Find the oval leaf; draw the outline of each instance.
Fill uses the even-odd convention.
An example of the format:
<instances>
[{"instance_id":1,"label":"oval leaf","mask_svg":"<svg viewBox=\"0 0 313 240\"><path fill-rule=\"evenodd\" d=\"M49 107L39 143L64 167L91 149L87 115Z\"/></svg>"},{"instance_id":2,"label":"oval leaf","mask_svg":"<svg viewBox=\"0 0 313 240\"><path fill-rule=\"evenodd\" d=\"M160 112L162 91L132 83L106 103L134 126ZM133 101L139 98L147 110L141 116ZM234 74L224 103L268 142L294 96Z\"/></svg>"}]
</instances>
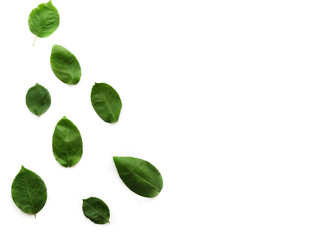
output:
<instances>
[{"instance_id":1,"label":"oval leaf","mask_svg":"<svg viewBox=\"0 0 313 240\"><path fill-rule=\"evenodd\" d=\"M63 82L70 85L74 85L78 83L80 81L81 75L81 68L79 63L75 56L69 51L63 47L58 45L54 45L52 48L50 59L52 69L57 78Z\"/></svg>"},{"instance_id":2,"label":"oval leaf","mask_svg":"<svg viewBox=\"0 0 313 240\"><path fill-rule=\"evenodd\" d=\"M138 194L145 197L154 197L159 194L163 187L163 180L161 175L159 171L150 163L144 160L136 158L130 157L113 157L115 165L120 176L122 180L126 185L129 189Z\"/></svg>"},{"instance_id":3,"label":"oval leaf","mask_svg":"<svg viewBox=\"0 0 313 240\"><path fill-rule=\"evenodd\" d=\"M51 104L51 98L49 93L47 89L37 83L37 84L29 89L26 96L26 104L29 110L33 113L39 117L41 115L46 112L49 108Z\"/></svg>"},{"instance_id":4,"label":"oval leaf","mask_svg":"<svg viewBox=\"0 0 313 240\"><path fill-rule=\"evenodd\" d=\"M79 162L81 158L83 152L82 139L80 133L78 129L70 120L64 117L57 123L53 136L53 151L55 158L61 165L65 167L69 167L73 166Z\"/></svg>"},{"instance_id":5,"label":"oval leaf","mask_svg":"<svg viewBox=\"0 0 313 240\"><path fill-rule=\"evenodd\" d=\"M29 16L28 23L30 31L35 35L41 38L47 37L49 36L58 28L60 19L59 14L57 10L53 5L51 1L47 2L49 3L44 3L39 5L37 8L33 9ZM34 43L36 39L37 38L35 38Z\"/></svg>"},{"instance_id":6,"label":"oval leaf","mask_svg":"<svg viewBox=\"0 0 313 240\"><path fill-rule=\"evenodd\" d=\"M91 99L92 105L94 109L101 119L102 118L105 122L112 123L117 122L119 118L120 112L122 107L122 103L120 98L117 92L109 85L105 83L95 83L95 84L92 89L91 95Z\"/></svg>"},{"instance_id":7,"label":"oval leaf","mask_svg":"<svg viewBox=\"0 0 313 240\"><path fill-rule=\"evenodd\" d=\"M17 207L21 209L24 212L28 214L32 214L36 215L44 206L46 202L47 196L47 191L46 186L43 180L35 173L27 169L22 166L21 170L16 176L14 180L11 188L11 192L12 198Z\"/></svg>"},{"instance_id":8,"label":"oval leaf","mask_svg":"<svg viewBox=\"0 0 313 240\"><path fill-rule=\"evenodd\" d=\"M97 224L104 224L108 222L109 222L110 214L109 208L108 207L101 199L93 197L89 197L91 198L85 199L83 201L83 211L84 215L88 218L93 222Z\"/></svg>"}]
</instances>

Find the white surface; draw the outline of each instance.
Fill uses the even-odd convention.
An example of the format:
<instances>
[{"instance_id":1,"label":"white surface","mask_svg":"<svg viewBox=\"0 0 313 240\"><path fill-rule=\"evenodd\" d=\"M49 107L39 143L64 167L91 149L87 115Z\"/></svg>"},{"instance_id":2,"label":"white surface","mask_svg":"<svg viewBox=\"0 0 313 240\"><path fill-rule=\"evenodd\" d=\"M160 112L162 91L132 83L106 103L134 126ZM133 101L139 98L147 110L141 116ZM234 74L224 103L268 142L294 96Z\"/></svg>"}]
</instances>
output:
<instances>
[{"instance_id":1,"label":"white surface","mask_svg":"<svg viewBox=\"0 0 313 240\"><path fill-rule=\"evenodd\" d=\"M53 0L61 16L60 28L50 37L37 40L32 48L33 35L29 31L27 22L30 11L42 1L0 1L1 38L0 43L1 84L0 93L1 113L0 136L1 146L0 177L1 239L139 239L254 239L313 239L313 201L313 25L313 1L264 0L260 1L243 0L235 1L133 0L105 1ZM126 188L118 176L112 160L113 155L140 157L153 163L164 176L164 189L156 199L146 199L136 195ZM36 219L21 212L13 203L10 192L11 183L22 165L38 173L44 180L48 189L48 201ZM51 148L51 141L55 123L65 115L73 121L81 131L85 151L80 162L71 169L62 168L54 159ZM95 113L90 102L90 92L94 82L110 83L119 93L123 102L123 107L119 122L113 126L103 122ZM74 53L80 62L82 69L82 80L77 86L69 87L58 80L51 71L49 61L52 44L60 44ZM52 97L52 107L39 119L31 114L25 104L25 93L37 82L48 88ZM97 226L85 218L81 210L82 199L91 196L100 197L111 209L111 224Z\"/></svg>"}]
</instances>

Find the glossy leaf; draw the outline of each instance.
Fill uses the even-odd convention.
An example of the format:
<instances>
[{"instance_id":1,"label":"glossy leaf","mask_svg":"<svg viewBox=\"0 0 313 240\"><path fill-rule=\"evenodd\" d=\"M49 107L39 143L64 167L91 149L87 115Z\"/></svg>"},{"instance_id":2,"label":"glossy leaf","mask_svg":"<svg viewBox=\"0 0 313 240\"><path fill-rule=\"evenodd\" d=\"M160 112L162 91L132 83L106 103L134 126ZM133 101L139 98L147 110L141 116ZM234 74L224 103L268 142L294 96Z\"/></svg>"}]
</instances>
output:
<instances>
[{"instance_id":1,"label":"glossy leaf","mask_svg":"<svg viewBox=\"0 0 313 240\"><path fill-rule=\"evenodd\" d=\"M69 167L73 166L79 162L81 158L83 151L82 139L80 133L78 129L70 120L64 117L57 123L53 136L53 151L55 158L61 165L65 167Z\"/></svg>"},{"instance_id":2,"label":"glossy leaf","mask_svg":"<svg viewBox=\"0 0 313 240\"><path fill-rule=\"evenodd\" d=\"M74 85L78 83L80 81L81 75L81 68L79 63L75 56L69 51L63 47L58 45L54 45L52 48L50 59L52 69L57 78L63 82L70 85Z\"/></svg>"},{"instance_id":3,"label":"glossy leaf","mask_svg":"<svg viewBox=\"0 0 313 240\"><path fill-rule=\"evenodd\" d=\"M12 198L17 207L21 209L24 212L28 214L32 214L36 215L44 206L46 202L47 196L47 191L46 186L43 180L35 173L27 169L22 166L21 170L16 176L14 180L11 188L11 192Z\"/></svg>"},{"instance_id":4,"label":"glossy leaf","mask_svg":"<svg viewBox=\"0 0 313 240\"><path fill-rule=\"evenodd\" d=\"M26 104L29 110L33 113L39 117L41 115L46 112L49 108L51 104L51 98L49 93L47 89L42 86L38 84L36 84L36 85L30 88L27 93L26 98Z\"/></svg>"},{"instance_id":5,"label":"glossy leaf","mask_svg":"<svg viewBox=\"0 0 313 240\"><path fill-rule=\"evenodd\" d=\"M47 37L51 35L58 28L60 19L58 11L53 5L51 1L47 2L49 3L44 3L39 5L37 8L33 9L29 16L28 23L30 31L35 35L36 35L36 37L34 41L34 43L37 37L37 36L41 38Z\"/></svg>"},{"instance_id":6,"label":"glossy leaf","mask_svg":"<svg viewBox=\"0 0 313 240\"><path fill-rule=\"evenodd\" d=\"M105 83L95 83L95 84L92 89L91 95L91 99L92 105L94 109L101 119L102 118L105 122L112 123L117 122L119 118L120 112L122 107L122 103L120 98L117 92L109 85Z\"/></svg>"},{"instance_id":7,"label":"glossy leaf","mask_svg":"<svg viewBox=\"0 0 313 240\"><path fill-rule=\"evenodd\" d=\"M108 207L101 199L93 197L89 197L91 198L85 199L83 201L83 211L84 215L88 218L93 222L97 224L104 224L108 222L109 222L110 214L109 208Z\"/></svg>"},{"instance_id":8,"label":"glossy leaf","mask_svg":"<svg viewBox=\"0 0 313 240\"><path fill-rule=\"evenodd\" d=\"M114 162L120 177L129 189L138 194L145 197L154 197L159 194L163 187L163 180L161 175L159 171L150 163L144 160L136 158L130 157L113 157Z\"/></svg>"}]
</instances>

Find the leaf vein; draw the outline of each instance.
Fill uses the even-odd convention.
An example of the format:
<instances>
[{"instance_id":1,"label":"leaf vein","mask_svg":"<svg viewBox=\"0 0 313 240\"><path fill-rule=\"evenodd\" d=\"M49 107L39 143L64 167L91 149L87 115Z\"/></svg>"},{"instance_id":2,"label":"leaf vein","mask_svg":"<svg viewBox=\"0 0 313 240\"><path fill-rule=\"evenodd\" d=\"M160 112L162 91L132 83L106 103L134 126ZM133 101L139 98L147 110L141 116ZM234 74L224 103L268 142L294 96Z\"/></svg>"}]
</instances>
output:
<instances>
[{"instance_id":1,"label":"leaf vein","mask_svg":"<svg viewBox=\"0 0 313 240\"><path fill-rule=\"evenodd\" d=\"M99 210L95 208L90 204L86 201L85 203L88 205L98 213L100 214L98 215L101 215L108 223L109 221L107 218L107 217L104 216Z\"/></svg>"}]
</instances>

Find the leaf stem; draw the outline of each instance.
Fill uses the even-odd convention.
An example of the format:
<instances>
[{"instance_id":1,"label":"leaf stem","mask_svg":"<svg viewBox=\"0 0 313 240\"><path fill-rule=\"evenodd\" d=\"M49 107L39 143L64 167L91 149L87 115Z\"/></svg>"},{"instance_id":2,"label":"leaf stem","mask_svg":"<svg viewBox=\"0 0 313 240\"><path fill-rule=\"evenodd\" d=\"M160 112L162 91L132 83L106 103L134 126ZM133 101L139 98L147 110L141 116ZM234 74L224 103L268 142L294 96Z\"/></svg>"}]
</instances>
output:
<instances>
[{"instance_id":1,"label":"leaf stem","mask_svg":"<svg viewBox=\"0 0 313 240\"><path fill-rule=\"evenodd\" d=\"M33 47L38 36L37 34L33 42Z\"/></svg>"}]
</instances>

